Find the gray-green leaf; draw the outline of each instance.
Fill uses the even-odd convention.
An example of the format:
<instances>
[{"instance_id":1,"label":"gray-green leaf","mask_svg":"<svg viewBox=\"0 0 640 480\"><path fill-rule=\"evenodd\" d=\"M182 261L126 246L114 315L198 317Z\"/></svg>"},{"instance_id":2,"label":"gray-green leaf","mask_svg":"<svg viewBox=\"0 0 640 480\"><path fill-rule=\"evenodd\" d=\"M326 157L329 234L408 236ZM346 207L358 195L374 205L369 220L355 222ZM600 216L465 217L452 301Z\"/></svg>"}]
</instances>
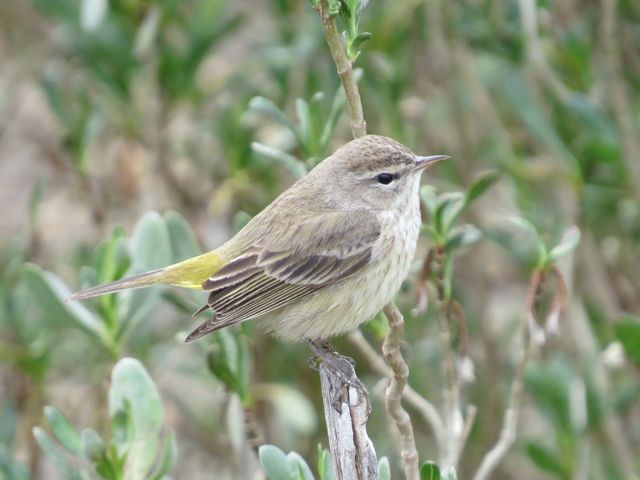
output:
<instances>
[{"instance_id":1,"label":"gray-green leaf","mask_svg":"<svg viewBox=\"0 0 640 480\"><path fill-rule=\"evenodd\" d=\"M64 479L77 480L81 479L81 475L69 462L65 456L55 444L51 440L44 430L40 427L34 427L33 432L34 437L39 446Z\"/></svg>"},{"instance_id":2,"label":"gray-green leaf","mask_svg":"<svg viewBox=\"0 0 640 480\"><path fill-rule=\"evenodd\" d=\"M307 172L306 168L303 163L295 157L281 150L273 148L257 142L252 142L251 147L254 152L268 159L279 163L292 173L297 178L302 178Z\"/></svg>"},{"instance_id":3,"label":"gray-green leaf","mask_svg":"<svg viewBox=\"0 0 640 480\"><path fill-rule=\"evenodd\" d=\"M569 253L575 249L579 243L581 237L581 233L577 226L571 226L565 230L559 243L550 250L548 257L551 263L560 257Z\"/></svg>"},{"instance_id":4,"label":"gray-green leaf","mask_svg":"<svg viewBox=\"0 0 640 480\"><path fill-rule=\"evenodd\" d=\"M378 480L391 480L390 466L388 458L385 456L379 460L377 469L378 473Z\"/></svg>"},{"instance_id":5,"label":"gray-green leaf","mask_svg":"<svg viewBox=\"0 0 640 480\"><path fill-rule=\"evenodd\" d=\"M63 300L70 295L70 291L59 277L52 273L44 271L39 267L33 264L27 264L24 268L24 277L33 295L35 301L46 315L47 320L53 323L73 325L89 334L104 345L108 345L106 329L98 317L78 302L67 302Z\"/></svg>"},{"instance_id":6,"label":"gray-green leaf","mask_svg":"<svg viewBox=\"0 0 640 480\"><path fill-rule=\"evenodd\" d=\"M259 449L259 460L267 477L271 480L296 480L289 462L284 452L277 447L272 445L262 445Z\"/></svg>"},{"instance_id":7,"label":"gray-green leaf","mask_svg":"<svg viewBox=\"0 0 640 480\"><path fill-rule=\"evenodd\" d=\"M112 418L128 406L130 413L133 427L132 436L129 440L128 450L125 467L126 477L131 480L143 480L155 460L160 443L159 439L163 424L164 416L162 402L158 392L149 374L139 361L131 358L124 358L116 364L113 370L111 379L112 383L109 393L109 410Z\"/></svg>"},{"instance_id":8,"label":"gray-green leaf","mask_svg":"<svg viewBox=\"0 0 640 480\"><path fill-rule=\"evenodd\" d=\"M44 413L53 433L60 443L69 451L76 454L81 454L82 450L82 442L80 437L64 415L57 409L51 406L45 406Z\"/></svg>"}]
</instances>

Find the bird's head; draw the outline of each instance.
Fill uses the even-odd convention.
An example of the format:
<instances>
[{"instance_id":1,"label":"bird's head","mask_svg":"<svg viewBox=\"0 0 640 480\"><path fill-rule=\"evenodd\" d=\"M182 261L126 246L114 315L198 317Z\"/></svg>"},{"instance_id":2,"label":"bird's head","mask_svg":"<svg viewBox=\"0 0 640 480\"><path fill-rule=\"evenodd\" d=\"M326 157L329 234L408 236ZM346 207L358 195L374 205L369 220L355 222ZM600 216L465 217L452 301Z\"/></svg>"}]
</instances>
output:
<instances>
[{"instance_id":1,"label":"bird's head","mask_svg":"<svg viewBox=\"0 0 640 480\"><path fill-rule=\"evenodd\" d=\"M348 142L321 164L322 175L325 179L327 188L332 189L332 195L339 197L342 204L349 202L356 207L364 205L378 209L392 209L405 208L417 195L421 176L426 168L449 157L444 155L424 156L417 156L406 147L395 140L382 136L368 135Z\"/></svg>"}]
</instances>

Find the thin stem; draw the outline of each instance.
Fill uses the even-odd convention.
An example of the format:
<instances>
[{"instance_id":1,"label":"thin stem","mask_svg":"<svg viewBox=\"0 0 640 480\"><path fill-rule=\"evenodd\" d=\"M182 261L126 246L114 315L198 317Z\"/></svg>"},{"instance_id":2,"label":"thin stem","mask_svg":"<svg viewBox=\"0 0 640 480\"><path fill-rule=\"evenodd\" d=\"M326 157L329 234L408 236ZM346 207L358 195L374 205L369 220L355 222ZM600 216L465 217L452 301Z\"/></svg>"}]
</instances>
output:
<instances>
[{"instance_id":1,"label":"thin stem","mask_svg":"<svg viewBox=\"0 0 640 480\"><path fill-rule=\"evenodd\" d=\"M446 269L446 254L441 246L435 249L435 259L437 263L436 275L435 279L438 303L440 312L438 326L444 356L442 366L445 386L443 394L444 406L445 434L444 446L440 460L443 468L456 467L463 448L465 426L460 404L460 379L456 367L455 354L451 345L452 335L450 323L452 303L451 294L450 281L447 276Z\"/></svg>"},{"instance_id":2,"label":"thin stem","mask_svg":"<svg viewBox=\"0 0 640 480\"><path fill-rule=\"evenodd\" d=\"M400 352L400 342L403 330L404 318L394 302L390 302L383 308L389 324L389 331L384 341L382 348L385 359L393 371L393 376L386 392L385 401L387 409L394 420L400 433L401 441L401 456L406 480L417 480L419 475L418 466L418 453L416 447L413 429L409 415L402 406L401 401L403 391L407 383L409 369Z\"/></svg>"},{"instance_id":3,"label":"thin stem","mask_svg":"<svg viewBox=\"0 0 640 480\"><path fill-rule=\"evenodd\" d=\"M520 410L523 387L523 381L526 368L530 355L532 343L530 335L525 335L525 343L513 382L511 388L508 406L504 418L503 426L498 441L490 451L484 457L478 470L472 480L483 480L489 478L492 472L508 451L516 439L517 427Z\"/></svg>"},{"instance_id":4,"label":"thin stem","mask_svg":"<svg viewBox=\"0 0 640 480\"><path fill-rule=\"evenodd\" d=\"M438 455L442 448L442 444L444 433L444 426L439 413L436 407L424 397L414 390L411 386L407 384L402 393L403 397L411 407L417 411L430 426L434 435L438 450ZM393 371L384 360L368 342L360 330L355 330L348 335L348 339L352 345L356 347L365 358L373 369L379 374L390 379L394 376Z\"/></svg>"},{"instance_id":5,"label":"thin stem","mask_svg":"<svg viewBox=\"0 0 640 480\"><path fill-rule=\"evenodd\" d=\"M348 58L337 26L336 17L330 14L327 0L322 0L319 5L319 12L321 17L325 37L332 57L337 68L337 72L340 77L346 96L348 109L351 121L351 126L353 137L358 138L366 135L366 123L364 119L362 106L359 91L353 71L352 63Z\"/></svg>"}]
</instances>

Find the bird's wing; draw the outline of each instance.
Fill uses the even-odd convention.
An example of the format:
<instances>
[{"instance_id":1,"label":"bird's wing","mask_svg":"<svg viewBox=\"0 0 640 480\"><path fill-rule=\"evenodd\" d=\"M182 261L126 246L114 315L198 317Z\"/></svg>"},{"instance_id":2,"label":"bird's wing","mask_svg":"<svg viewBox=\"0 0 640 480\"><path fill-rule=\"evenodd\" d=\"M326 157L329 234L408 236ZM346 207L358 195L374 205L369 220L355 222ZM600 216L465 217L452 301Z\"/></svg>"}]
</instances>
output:
<instances>
[{"instance_id":1,"label":"bird's wing","mask_svg":"<svg viewBox=\"0 0 640 480\"><path fill-rule=\"evenodd\" d=\"M334 284L356 273L366 266L371 260L374 247L380 236L380 225L374 214L366 211L334 212L321 214L281 233L261 239L223 267L213 276L203 282L203 289L210 291L208 303L203 309L211 308L215 315L189 335L186 341L192 341L210 332L275 310L326 286Z\"/></svg>"}]
</instances>

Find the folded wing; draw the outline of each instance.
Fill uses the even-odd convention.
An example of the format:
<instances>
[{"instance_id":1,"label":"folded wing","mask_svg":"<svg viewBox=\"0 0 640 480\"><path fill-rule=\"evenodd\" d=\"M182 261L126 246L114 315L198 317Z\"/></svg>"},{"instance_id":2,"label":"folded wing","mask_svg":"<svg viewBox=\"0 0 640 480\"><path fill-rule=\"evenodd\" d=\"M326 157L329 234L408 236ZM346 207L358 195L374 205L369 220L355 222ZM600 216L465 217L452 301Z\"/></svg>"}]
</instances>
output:
<instances>
[{"instance_id":1,"label":"folded wing","mask_svg":"<svg viewBox=\"0 0 640 480\"><path fill-rule=\"evenodd\" d=\"M212 331L269 313L304 297L320 289L337 283L357 273L371 262L375 246L380 236L379 223L374 214L364 211L334 212L319 215L279 234L275 232L258 241L222 268L213 276L203 282L203 289L210 292L208 303L198 312L211 308L214 312L213 318L201 325L188 336L187 342L193 341Z\"/></svg>"}]
</instances>

